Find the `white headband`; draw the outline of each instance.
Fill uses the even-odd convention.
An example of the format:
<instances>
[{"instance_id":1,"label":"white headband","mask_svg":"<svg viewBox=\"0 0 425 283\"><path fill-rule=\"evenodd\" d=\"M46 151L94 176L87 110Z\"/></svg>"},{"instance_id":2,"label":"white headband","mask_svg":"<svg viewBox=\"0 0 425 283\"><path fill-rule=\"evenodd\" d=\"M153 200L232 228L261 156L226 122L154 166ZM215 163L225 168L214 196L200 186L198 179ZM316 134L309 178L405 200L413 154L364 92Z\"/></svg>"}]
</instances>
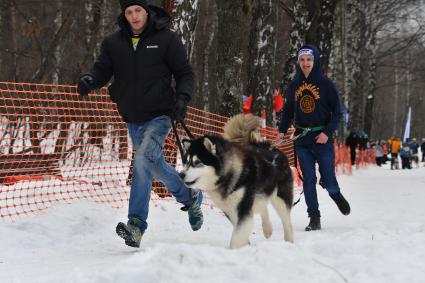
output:
<instances>
[{"instance_id":1,"label":"white headband","mask_svg":"<svg viewBox=\"0 0 425 283\"><path fill-rule=\"evenodd\" d=\"M298 56L298 61L302 55L307 55L312 57L314 61L314 59L313 50L311 49L301 49L300 51L299 49Z\"/></svg>"}]
</instances>

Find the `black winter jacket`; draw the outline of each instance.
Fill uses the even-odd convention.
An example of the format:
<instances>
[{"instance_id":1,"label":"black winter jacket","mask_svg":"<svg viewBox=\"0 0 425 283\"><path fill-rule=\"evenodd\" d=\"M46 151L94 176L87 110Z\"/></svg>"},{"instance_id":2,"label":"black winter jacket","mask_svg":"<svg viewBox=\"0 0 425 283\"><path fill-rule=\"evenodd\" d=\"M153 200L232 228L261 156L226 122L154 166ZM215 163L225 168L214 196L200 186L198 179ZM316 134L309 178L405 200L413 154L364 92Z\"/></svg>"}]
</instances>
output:
<instances>
[{"instance_id":1,"label":"black winter jacket","mask_svg":"<svg viewBox=\"0 0 425 283\"><path fill-rule=\"evenodd\" d=\"M112 101L116 103L120 114L125 122L140 123L154 118L161 115L170 115L178 97L188 102L193 92L193 72L188 60L185 49L179 37L173 32L168 29L171 18L163 9L153 6L149 6L149 17L146 28L141 35L136 51L134 51L131 39L131 29L123 14L119 15L118 22L120 30L106 37L102 42L100 53L90 73L94 79L94 87L99 88L107 84L113 75L112 83L108 88ZM176 85L175 93L171 86L172 75L175 79Z\"/></svg>"}]
</instances>

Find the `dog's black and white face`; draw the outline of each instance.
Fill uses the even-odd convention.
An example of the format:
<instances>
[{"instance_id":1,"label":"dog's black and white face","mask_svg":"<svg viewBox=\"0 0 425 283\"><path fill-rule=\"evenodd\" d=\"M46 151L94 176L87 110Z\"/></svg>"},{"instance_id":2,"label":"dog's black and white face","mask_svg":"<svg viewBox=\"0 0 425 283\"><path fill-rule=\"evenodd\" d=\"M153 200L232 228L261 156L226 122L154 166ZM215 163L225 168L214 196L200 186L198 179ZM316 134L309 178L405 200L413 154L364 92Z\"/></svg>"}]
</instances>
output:
<instances>
[{"instance_id":1,"label":"dog's black and white face","mask_svg":"<svg viewBox=\"0 0 425 283\"><path fill-rule=\"evenodd\" d=\"M212 137L205 136L192 141L186 140L182 140L187 154L187 161L182 172L180 172L180 176L187 186L207 191L215 190L218 178L217 173L219 162L217 155L217 150L220 150L220 145L217 145Z\"/></svg>"}]
</instances>

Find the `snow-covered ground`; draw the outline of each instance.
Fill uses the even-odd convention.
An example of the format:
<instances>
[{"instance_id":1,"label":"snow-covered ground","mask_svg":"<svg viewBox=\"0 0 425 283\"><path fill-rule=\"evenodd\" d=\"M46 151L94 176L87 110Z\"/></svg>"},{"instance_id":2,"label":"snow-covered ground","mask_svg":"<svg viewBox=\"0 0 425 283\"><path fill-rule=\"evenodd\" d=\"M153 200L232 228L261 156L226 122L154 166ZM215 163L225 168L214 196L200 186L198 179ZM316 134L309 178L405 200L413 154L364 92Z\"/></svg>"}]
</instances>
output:
<instances>
[{"instance_id":1,"label":"snow-covered ground","mask_svg":"<svg viewBox=\"0 0 425 283\"><path fill-rule=\"evenodd\" d=\"M232 227L218 210L204 207L205 223L199 232L191 232L186 213L179 211L180 206L172 201L156 201L151 203L150 226L142 241L142 247L138 249L128 248L114 232L116 223L126 219L126 209L117 209L91 202L76 202L70 205L56 205L37 216L29 216L10 221L0 222L0 282L80 282L215 282L292 282L362 282L403 282L416 283L425 282L425 168L391 171L388 167L380 168L372 166L368 169L353 170L353 176L339 176L340 184L352 207L352 215L342 216L324 190L318 187L322 216L322 231L305 232L304 228L308 221L304 201L293 208L294 244L284 243L282 228L276 214L270 208L274 232L270 240L263 239L259 218L256 219L251 245L236 251L227 249Z\"/></svg>"}]
</instances>

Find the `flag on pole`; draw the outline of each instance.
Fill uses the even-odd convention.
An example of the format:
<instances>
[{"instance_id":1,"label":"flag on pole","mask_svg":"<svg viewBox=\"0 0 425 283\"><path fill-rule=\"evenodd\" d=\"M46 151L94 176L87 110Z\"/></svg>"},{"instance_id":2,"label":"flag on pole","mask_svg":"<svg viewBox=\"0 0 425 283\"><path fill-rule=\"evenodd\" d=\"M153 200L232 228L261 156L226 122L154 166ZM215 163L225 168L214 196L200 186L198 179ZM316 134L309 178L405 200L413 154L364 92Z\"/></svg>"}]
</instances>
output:
<instances>
[{"instance_id":1,"label":"flag on pole","mask_svg":"<svg viewBox=\"0 0 425 283\"><path fill-rule=\"evenodd\" d=\"M409 107L406 123L405 128L403 140L405 143L410 136L411 119L411 107Z\"/></svg>"}]
</instances>

